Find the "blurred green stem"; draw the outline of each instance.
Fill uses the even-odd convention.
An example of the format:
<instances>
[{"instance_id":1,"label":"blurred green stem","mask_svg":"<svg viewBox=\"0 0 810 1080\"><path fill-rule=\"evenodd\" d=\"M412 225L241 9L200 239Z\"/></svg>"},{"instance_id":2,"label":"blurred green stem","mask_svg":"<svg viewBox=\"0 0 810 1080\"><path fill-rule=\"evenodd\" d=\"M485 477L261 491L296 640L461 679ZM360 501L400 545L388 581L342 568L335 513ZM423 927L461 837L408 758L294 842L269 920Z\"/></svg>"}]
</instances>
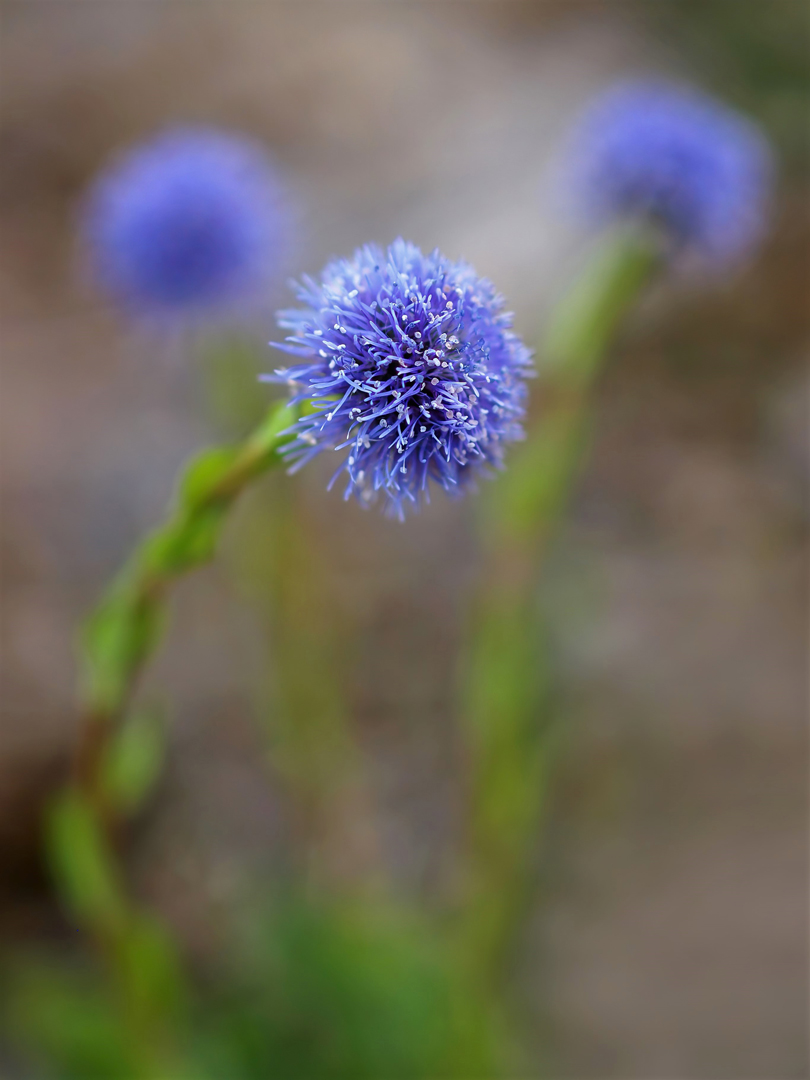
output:
<instances>
[{"instance_id":1,"label":"blurred green stem","mask_svg":"<svg viewBox=\"0 0 810 1080\"><path fill-rule=\"evenodd\" d=\"M538 598L539 568L547 543L571 496L588 439L593 389L619 324L660 263L653 238L636 230L611 237L558 308L542 351L539 419L481 505L486 560L462 674L464 718L471 755L471 805L461 937L462 951L484 979L493 978L505 960L527 899L531 853L547 782L549 759L548 721L543 708L548 689Z\"/></svg>"},{"instance_id":2,"label":"blurred green stem","mask_svg":"<svg viewBox=\"0 0 810 1080\"><path fill-rule=\"evenodd\" d=\"M248 602L258 610L270 637L265 734L270 745L270 760L289 796L295 857L302 860L296 870L313 886L327 882L331 888L365 887L376 872L374 843L360 751L347 708L346 672L351 670L352 615L340 601L325 556L330 537L307 514L307 503L300 485L286 485L250 500L236 530L230 568Z\"/></svg>"},{"instance_id":3,"label":"blurred green stem","mask_svg":"<svg viewBox=\"0 0 810 1080\"><path fill-rule=\"evenodd\" d=\"M281 434L296 418L287 406L276 406L243 445L210 448L193 458L179 482L177 503L166 521L142 542L86 624L82 653L82 725L75 769L77 783L94 801L98 796L99 761L106 739L125 712L142 668L159 645L164 622L167 592L176 579L212 558L230 506L251 482L282 461L277 451L286 438Z\"/></svg>"},{"instance_id":4,"label":"blurred green stem","mask_svg":"<svg viewBox=\"0 0 810 1080\"><path fill-rule=\"evenodd\" d=\"M139 675L160 644L170 588L180 576L213 558L228 512L236 499L256 479L282 462L278 450L287 439L282 433L295 421L295 413L287 406L275 406L242 445L210 448L197 455L186 467L178 485L176 503L166 521L142 542L86 623L82 639L81 720L72 778L51 807L46 838L50 862L62 900L100 945L128 1015L140 1019L135 1027L148 1027L157 1047L173 1010L182 997L179 969L169 937L128 898L115 852L115 825L131 807L133 770L114 760L115 751L122 750L134 761L145 748L154 755L143 735L149 727L125 720Z\"/></svg>"},{"instance_id":5,"label":"blurred green stem","mask_svg":"<svg viewBox=\"0 0 810 1080\"><path fill-rule=\"evenodd\" d=\"M340 604L327 564L328 536L309 515L304 486L277 483L254 492L241 506L225 555L231 577L236 580L247 604L257 610L271 640L266 666L268 700L257 710L270 751L271 768L281 781L290 810L292 851L303 863L295 870L313 884L325 875L332 885L360 884L371 872L373 843L361 757L346 702L345 674L351 667L347 655L354 637L350 625L351 611ZM246 421L256 422L255 407L266 395L256 378L267 359L249 340L229 335L208 341L204 353L207 409L218 422L243 431Z\"/></svg>"}]
</instances>

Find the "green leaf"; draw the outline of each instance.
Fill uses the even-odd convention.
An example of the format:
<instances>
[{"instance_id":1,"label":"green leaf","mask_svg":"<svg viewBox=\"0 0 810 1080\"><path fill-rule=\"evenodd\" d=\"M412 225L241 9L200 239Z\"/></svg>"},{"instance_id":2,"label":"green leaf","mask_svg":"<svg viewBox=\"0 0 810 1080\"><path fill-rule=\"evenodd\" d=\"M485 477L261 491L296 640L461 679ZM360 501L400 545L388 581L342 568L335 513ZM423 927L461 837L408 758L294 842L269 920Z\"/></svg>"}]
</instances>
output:
<instances>
[{"instance_id":1,"label":"green leaf","mask_svg":"<svg viewBox=\"0 0 810 1080\"><path fill-rule=\"evenodd\" d=\"M265 418L245 443L235 446L222 446L209 448L196 455L187 466L179 484L179 503L186 511L194 513L207 501L221 498L226 501L230 496L235 495L249 478L282 461L276 452L287 439L281 437L283 432L295 422L298 411L285 404L277 403L270 409ZM233 483L233 490L225 492L219 490L230 479Z\"/></svg>"},{"instance_id":2,"label":"green leaf","mask_svg":"<svg viewBox=\"0 0 810 1080\"><path fill-rule=\"evenodd\" d=\"M94 977L92 972L74 970L22 955L13 966L2 971L3 1021L15 1049L41 1067L33 1075L55 1076L67 1080L132 1080L143 1076L130 1035L121 1017L117 1001L100 977Z\"/></svg>"},{"instance_id":3,"label":"green leaf","mask_svg":"<svg viewBox=\"0 0 810 1080\"><path fill-rule=\"evenodd\" d=\"M150 572L163 577L180 574L210 560L215 553L227 513L227 503L213 502L208 505L201 503L197 509L184 511L156 531L143 543L136 556L144 572Z\"/></svg>"},{"instance_id":4,"label":"green leaf","mask_svg":"<svg viewBox=\"0 0 810 1080\"><path fill-rule=\"evenodd\" d=\"M251 439L252 444L264 447L265 452L275 451L293 436L282 437L282 433L295 423L301 411L299 407L294 407L284 404L276 404L269 412L263 423L259 426Z\"/></svg>"},{"instance_id":5,"label":"green leaf","mask_svg":"<svg viewBox=\"0 0 810 1080\"><path fill-rule=\"evenodd\" d=\"M129 920L125 931L116 942L116 967L126 993L128 1006L149 1025L169 1026L168 1021L179 1019L181 1011L186 1007L187 992L175 943L162 925L150 916L139 913Z\"/></svg>"},{"instance_id":6,"label":"green leaf","mask_svg":"<svg viewBox=\"0 0 810 1080\"><path fill-rule=\"evenodd\" d=\"M179 503L187 510L194 510L204 501L211 498L217 486L228 474L238 457L241 447L227 446L218 446L205 449L194 456L185 468L179 484Z\"/></svg>"},{"instance_id":7,"label":"green leaf","mask_svg":"<svg viewBox=\"0 0 810 1080\"><path fill-rule=\"evenodd\" d=\"M186 524L182 537L182 542L177 545L176 553L178 564L176 569L189 569L210 561L215 555L226 519L228 506L223 504L212 504L197 512Z\"/></svg>"},{"instance_id":8,"label":"green leaf","mask_svg":"<svg viewBox=\"0 0 810 1080\"><path fill-rule=\"evenodd\" d=\"M106 711L115 709L121 701L133 673L158 643L164 624L164 609L160 597L138 588L138 579L130 581L127 576L117 582L85 624L82 636L82 643L86 664L85 677L87 684L86 691L91 707Z\"/></svg>"},{"instance_id":9,"label":"green leaf","mask_svg":"<svg viewBox=\"0 0 810 1080\"><path fill-rule=\"evenodd\" d=\"M86 797L75 787L64 789L52 804L46 823L46 854L60 894L71 912L82 921L108 930L123 925L127 915L126 904L117 874L99 823Z\"/></svg>"},{"instance_id":10,"label":"green leaf","mask_svg":"<svg viewBox=\"0 0 810 1080\"><path fill-rule=\"evenodd\" d=\"M456 976L449 953L430 925L383 905L313 904L301 896L276 899L268 919L252 926L231 992L210 1011L205 1033L210 1040L209 1058L218 1076L253 1078L282 1077L378 1080L382 1077L466 1079L495 1075L501 1042L493 1013L469 981Z\"/></svg>"},{"instance_id":11,"label":"green leaf","mask_svg":"<svg viewBox=\"0 0 810 1080\"><path fill-rule=\"evenodd\" d=\"M131 814L141 806L157 780L165 754L165 727L159 715L154 711L142 711L131 716L111 740L103 766L103 788L114 808L126 814Z\"/></svg>"}]
</instances>

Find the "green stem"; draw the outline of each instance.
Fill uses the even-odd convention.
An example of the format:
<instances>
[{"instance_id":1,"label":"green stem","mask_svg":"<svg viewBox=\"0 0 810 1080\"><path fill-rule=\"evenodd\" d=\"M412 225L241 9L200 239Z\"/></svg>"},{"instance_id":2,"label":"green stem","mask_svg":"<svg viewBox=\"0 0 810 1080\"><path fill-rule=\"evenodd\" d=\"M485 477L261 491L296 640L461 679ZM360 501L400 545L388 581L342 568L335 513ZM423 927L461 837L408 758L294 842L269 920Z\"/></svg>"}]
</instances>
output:
<instances>
[{"instance_id":1,"label":"green stem","mask_svg":"<svg viewBox=\"0 0 810 1080\"><path fill-rule=\"evenodd\" d=\"M127 710L141 670L157 649L164 625L167 594L178 577L212 559L229 508L251 482L282 461L277 451L286 439L282 433L296 418L287 406L276 406L247 440L238 447L216 447L204 451L187 466L180 480L176 504L166 520L140 545L86 624L82 653L82 720L74 773L77 784L96 803L100 798L100 768L107 741Z\"/></svg>"},{"instance_id":2,"label":"green stem","mask_svg":"<svg viewBox=\"0 0 810 1080\"><path fill-rule=\"evenodd\" d=\"M359 890L376 874L376 863L362 754L347 708L345 674L351 667L351 613L341 604L329 574L325 552L328 539L309 516L299 486L287 485L273 490L271 498L254 499L241 519L235 545L228 547L233 559L231 571L248 602L259 610L270 640L266 707L262 710L273 769L284 788L289 801L291 838L297 863L293 871L314 886Z\"/></svg>"},{"instance_id":3,"label":"green stem","mask_svg":"<svg viewBox=\"0 0 810 1080\"><path fill-rule=\"evenodd\" d=\"M169 1019L183 997L182 980L172 943L156 923L140 912L128 896L115 850L115 826L127 806L122 794L110 782L109 758L132 700L138 678L160 644L170 588L185 573L212 559L229 510L237 498L253 481L282 462L278 451L287 439L283 432L295 421L295 413L287 406L275 406L241 446L207 448L189 463L181 476L175 503L165 522L142 542L88 620L82 638L80 731L71 781L55 800L47 824L46 845L59 891L68 908L95 939L106 959L126 1013L140 1032L148 1028L163 1059L170 1053Z\"/></svg>"},{"instance_id":4,"label":"green stem","mask_svg":"<svg viewBox=\"0 0 810 1080\"><path fill-rule=\"evenodd\" d=\"M463 712L472 759L471 815L465 881L467 900L461 925L461 947L482 978L491 979L503 963L528 896L530 852L547 784L550 757L545 702L548 691L537 591L541 558L572 492L588 440L593 389L618 326L659 264L656 248L646 234L624 232L606 243L557 311L541 355L540 418L482 505L482 528L486 545L486 565L474 612L472 635L462 671L464 693Z\"/></svg>"}]
</instances>

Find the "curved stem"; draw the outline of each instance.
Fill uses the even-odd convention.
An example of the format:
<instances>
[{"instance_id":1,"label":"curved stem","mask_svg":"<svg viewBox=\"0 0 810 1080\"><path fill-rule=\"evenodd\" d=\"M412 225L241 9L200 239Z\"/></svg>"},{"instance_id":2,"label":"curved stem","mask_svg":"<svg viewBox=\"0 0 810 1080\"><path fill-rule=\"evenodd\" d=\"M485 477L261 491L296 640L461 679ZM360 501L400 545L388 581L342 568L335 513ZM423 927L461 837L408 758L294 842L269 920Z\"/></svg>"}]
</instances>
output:
<instances>
[{"instance_id":1,"label":"curved stem","mask_svg":"<svg viewBox=\"0 0 810 1080\"><path fill-rule=\"evenodd\" d=\"M238 447L217 447L203 451L188 464L179 483L176 504L166 520L138 548L86 624L82 642L81 707L82 718L73 774L75 782L100 809L103 796L100 774L105 751L114 730L126 712L143 667L153 655L161 639L168 591L179 577L212 558L229 508L249 483L282 461L277 452L286 439L283 433L294 421L295 415L288 406L275 406L253 434Z\"/></svg>"},{"instance_id":2,"label":"curved stem","mask_svg":"<svg viewBox=\"0 0 810 1080\"><path fill-rule=\"evenodd\" d=\"M46 846L60 896L74 916L87 928L107 961L127 1025L133 1029L134 1044L155 1045L155 1053L163 1062L173 1054L172 1024L182 1012L185 990L179 962L171 938L129 898L115 853L114 834L118 819L127 808L125 793L115 788L108 766L112 746L131 703L140 673L157 650L165 623L168 594L177 578L213 558L229 510L237 498L254 480L282 462L278 452L296 415L288 406L276 406L242 445L203 450L186 466L180 479L175 503L166 520L140 544L85 625L82 640L80 732L70 781L55 799L47 821Z\"/></svg>"}]
</instances>

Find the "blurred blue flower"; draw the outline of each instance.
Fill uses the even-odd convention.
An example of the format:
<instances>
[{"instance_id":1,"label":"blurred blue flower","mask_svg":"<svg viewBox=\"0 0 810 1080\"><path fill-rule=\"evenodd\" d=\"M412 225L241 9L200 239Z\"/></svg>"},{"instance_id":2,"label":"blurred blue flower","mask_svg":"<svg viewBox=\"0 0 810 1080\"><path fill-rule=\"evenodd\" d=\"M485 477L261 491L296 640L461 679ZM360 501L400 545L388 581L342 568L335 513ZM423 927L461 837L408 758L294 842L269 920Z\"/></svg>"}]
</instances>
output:
<instances>
[{"instance_id":1,"label":"blurred blue flower","mask_svg":"<svg viewBox=\"0 0 810 1080\"><path fill-rule=\"evenodd\" d=\"M289 225L278 179L268 157L259 144L241 136L202 127L169 129L150 141L125 153L98 178L84 205L83 230L96 278L100 284L133 311L153 316L210 315L258 295L279 268Z\"/></svg>"},{"instance_id":2,"label":"blurred blue flower","mask_svg":"<svg viewBox=\"0 0 810 1080\"><path fill-rule=\"evenodd\" d=\"M296 437L284 451L296 470L323 449L351 449L332 480L345 471L348 478L345 497L353 493L366 503L380 491L386 496L386 511L403 519L405 506L429 500L429 480L452 492L460 492L476 477L502 464L506 443L521 438L526 377L532 373L530 352L512 331L512 318L490 282L477 276L468 264L452 262L436 251L426 256L415 246L399 238L385 251L372 244L359 249L351 259L329 262L318 281L306 278L296 291L305 308L280 312L279 324L293 332L280 347L303 361L266 379L291 383L295 401L313 401L315 412L300 419L294 429Z\"/></svg>"},{"instance_id":3,"label":"blurred blue flower","mask_svg":"<svg viewBox=\"0 0 810 1080\"><path fill-rule=\"evenodd\" d=\"M646 217L662 228L672 251L695 254L710 262L727 262L743 254L756 243L764 227L772 170L771 158L766 142L753 124L709 97L687 87L662 81L643 80L621 83L607 90L592 104L575 133L572 166L574 185L581 205L600 221L624 215Z\"/></svg>"}]
</instances>

